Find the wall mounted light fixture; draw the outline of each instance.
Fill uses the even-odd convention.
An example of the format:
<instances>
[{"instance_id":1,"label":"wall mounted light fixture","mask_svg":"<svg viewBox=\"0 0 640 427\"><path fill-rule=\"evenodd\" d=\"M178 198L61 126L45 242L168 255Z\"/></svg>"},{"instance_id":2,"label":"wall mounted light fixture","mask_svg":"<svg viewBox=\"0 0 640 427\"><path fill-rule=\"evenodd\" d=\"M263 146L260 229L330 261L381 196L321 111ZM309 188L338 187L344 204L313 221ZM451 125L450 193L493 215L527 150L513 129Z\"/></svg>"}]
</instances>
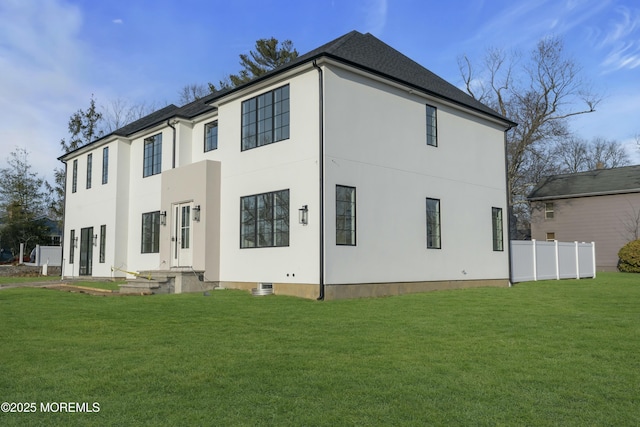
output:
<instances>
[{"instance_id":1,"label":"wall mounted light fixture","mask_svg":"<svg viewBox=\"0 0 640 427\"><path fill-rule=\"evenodd\" d=\"M93 237L93 246L97 246L97 243L98 237L96 233Z\"/></svg>"},{"instance_id":2,"label":"wall mounted light fixture","mask_svg":"<svg viewBox=\"0 0 640 427\"><path fill-rule=\"evenodd\" d=\"M308 223L308 205L303 205L299 210L299 223L305 225L309 224Z\"/></svg>"},{"instance_id":3,"label":"wall mounted light fixture","mask_svg":"<svg viewBox=\"0 0 640 427\"><path fill-rule=\"evenodd\" d=\"M200 220L200 213L201 209L200 205L195 205L193 209L193 219L194 221L199 222Z\"/></svg>"},{"instance_id":4,"label":"wall mounted light fixture","mask_svg":"<svg viewBox=\"0 0 640 427\"><path fill-rule=\"evenodd\" d=\"M160 224L163 226L167 225L166 224L166 220L167 212L165 211L161 211L160 214Z\"/></svg>"}]
</instances>

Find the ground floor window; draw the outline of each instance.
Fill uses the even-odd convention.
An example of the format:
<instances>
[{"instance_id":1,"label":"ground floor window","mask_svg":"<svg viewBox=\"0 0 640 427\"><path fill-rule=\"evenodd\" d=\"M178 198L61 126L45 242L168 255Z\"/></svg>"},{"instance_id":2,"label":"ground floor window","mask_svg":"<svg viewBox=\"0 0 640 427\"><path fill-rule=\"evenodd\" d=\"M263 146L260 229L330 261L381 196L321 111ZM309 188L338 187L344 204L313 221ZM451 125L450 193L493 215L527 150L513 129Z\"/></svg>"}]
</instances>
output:
<instances>
[{"instance_id":1,"label":"ground floor window","mask_svg":"<svg viewBox=\"0 0 640 427\"><path fill-rule=\"evenodd\" d=\"M493 251L503 251L503 228L502 209L494 207L492 209L492 225L493 247Z\"/></svg>"},{"instance_id":2,"label":"ground floor window","mask_svg":"<svg viewBox=\"0 0 640 427\"><path fill-rule=\"evenodd\" d=\"M240 248L268 247L289 246L289 189L278 191L242 197L240 201Z\"/></svg>"},{"instance_id":3,"label":"ground floor window","mask_svg":"<svg viewBox=\"0 0 640 427\"><path fill-rule=\"evenodd\" d=\"M106 248L106 225L101 225L100 232L100 243L99 260L100 264L105 262Z\"/></svg>"},{"instance_id":4,"label":"ground floor window","mask_svg":"<svg viewBox=\"0 0 640 427\"><path fill-rule=\"evenodd\" d=\"M437 249L441 249L441 235L440 212L440 199L426 198L426 218L427 240L427 248Z\"/></svg>"},{"instance_id":5,"label":"ground floor window","mask_svg":"<svg viewBox=\"0 0 640 427\"><path fill-rule=\"evenodd\" d=\"M347 186L337 185L336 188L336 245L347 245L356 246L356 188Z\"/></svg>"},{"instance_id":6,"label":"ground floor window","mask_svg":"<svg viewBox=\"0 0 640 427\"><path fill-rule=\"evenodd\" d=\"M159 253L159 242L160 220L160 211L155 211L142 214L142 225L141 248L141 253Z\"/></svg>"}]
</instances>

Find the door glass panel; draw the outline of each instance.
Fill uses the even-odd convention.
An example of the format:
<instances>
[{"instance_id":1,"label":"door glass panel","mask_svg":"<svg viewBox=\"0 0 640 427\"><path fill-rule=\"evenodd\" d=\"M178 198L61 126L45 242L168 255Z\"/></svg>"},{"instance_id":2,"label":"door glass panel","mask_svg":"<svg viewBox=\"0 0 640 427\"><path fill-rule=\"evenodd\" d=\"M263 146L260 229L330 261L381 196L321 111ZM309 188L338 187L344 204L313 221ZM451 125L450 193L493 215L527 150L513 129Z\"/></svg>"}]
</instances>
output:
<instances>
[{"instance_id":1,"label":"door glass panel","mask_svg":"<svg viewBox=\"0 0 640 427\"><path fill-rule=\"evenodd\" d=\"M191 221L190 212L190 206L182 206L181 225L181 248L186 249L190 248L190 219Z\"/></svg>"}]
</instances>

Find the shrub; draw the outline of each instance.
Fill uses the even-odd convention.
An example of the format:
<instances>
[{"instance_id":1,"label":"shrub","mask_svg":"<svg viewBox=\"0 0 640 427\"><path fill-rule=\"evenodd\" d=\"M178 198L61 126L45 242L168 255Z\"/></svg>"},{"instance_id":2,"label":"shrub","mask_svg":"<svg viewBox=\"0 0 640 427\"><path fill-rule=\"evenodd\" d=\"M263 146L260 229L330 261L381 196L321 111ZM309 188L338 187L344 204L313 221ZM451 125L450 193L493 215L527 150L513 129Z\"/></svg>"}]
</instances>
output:
<instances>
[{"instance_id":1,"label":"shrub","mask_svg":"<svg viewBox=\"0 0 640 427\"><path fill-rule=\"evenodd\" d=\"M619 260L618 263L618 270L622 272L640 273L640 240L636 240L628 243L621 248L618 253Z\"/></svg>"}]
</instances>

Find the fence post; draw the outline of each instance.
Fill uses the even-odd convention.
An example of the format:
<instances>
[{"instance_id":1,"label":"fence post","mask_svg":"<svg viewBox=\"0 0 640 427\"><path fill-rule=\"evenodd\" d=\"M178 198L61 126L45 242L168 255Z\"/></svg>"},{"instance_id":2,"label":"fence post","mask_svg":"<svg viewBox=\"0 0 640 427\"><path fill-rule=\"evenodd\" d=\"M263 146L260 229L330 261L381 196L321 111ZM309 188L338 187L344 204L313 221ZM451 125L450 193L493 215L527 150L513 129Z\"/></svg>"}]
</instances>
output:
<instances>
[{"instance_id":1,"label":"fence post","mask_svg":"<svg viewBox=\"0 0 640 427\"><path fill-rule=\"evenodd\" d=\"M534 239L532 239L533 259L533 280L536 281L537 281L537 267L536 240Z\"/></svg>"},{"instance_id":2,"label":"fence post","mask_svg":"<svg viewBox=\"0 0 640 427\"><path fill-rule=\"evenodd\" d=\"M593 277L595 280L596 276L596 265L595 246L595 242L593 241L591 242L592 256L593 273Z\"/></svg>"},{"instance_id":3,"label":"fence post","mask_svg":"<svg viewBox=\"0 0 640 427\"><path fill-rule=\"evenodd\" d=\"M558 240L554 240L555 248L555 264L556 276L556 280L558 280L560 279L559 270L559 253Z\"/></svg>"},{"instance_id":4,"label":"fence post","mask_svg":"<svg viewBox=\"0 0 640 427\"><path fill-rule=\"evenodd\" d=\"M578 243L579 242L575 241L575 248L576 268L576 278L579 279L580 279L580 271L579 267L580 263L579 256L579 248Z\"/></svg>"},{"instance_id":5,"label":"fence post","mask_svg":"<svg viewBox=\"0 0 640 427\"><path fill-rule=\"evenodd\" d=\"M20 243L20 247L19 256L20 257L18 263L19 265L23 264L24 254L24 243Z\"/></svg>"}]
</instances>

